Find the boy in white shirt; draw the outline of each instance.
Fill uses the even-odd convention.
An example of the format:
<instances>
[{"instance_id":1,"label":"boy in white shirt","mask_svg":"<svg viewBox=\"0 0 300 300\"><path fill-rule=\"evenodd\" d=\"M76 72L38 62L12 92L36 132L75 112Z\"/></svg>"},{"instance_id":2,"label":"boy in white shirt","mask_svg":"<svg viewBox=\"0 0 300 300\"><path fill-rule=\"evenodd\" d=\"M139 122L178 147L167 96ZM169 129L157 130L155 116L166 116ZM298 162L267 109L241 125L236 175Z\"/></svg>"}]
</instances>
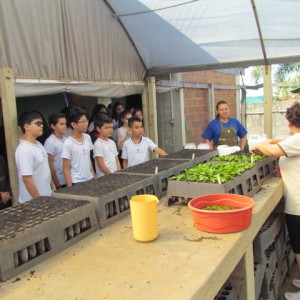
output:
<instances>
[{"instance_id":1,"label":"boy in white shirt","mask_svg":"<svg viewBox=\"0 0 300 300\"><path fill-rule=\"evenodd\" d=\"M96 129L100 136L97 139L94 144L94 153L96 172L97 177L103 176L114 172L121 169L119 160L118 156L118 152L114 141L110 139L113 133L113 123L112 119L104 114L97 114L94 120L94 125Z\"/></svg>"},{"instance_id":2,"label":"boy in white shirt","mask_svg":"<svg viewBox=\"0 0 300 300\"><path fill-rule=\"evenodd\" d=\"M142 122L138 117L133 117L128 120L129 132L132 134L131 138L124 142L122 153L122 158L124 159L123 163L123 167L125 168L139 164L145 162L149 160L149 150L156 152L158 155L163 156L168 155L165 151L157 146L152 140L147 137L143 137L143 127Z\"/></svg>"},{"instance_id":3,"label":"boy in white shirt","mask_svg":"<svg viewBox=\"0 0 300 300\"><path fill-rule=\"evenodd\" d=\"M68 137L64 143L61 157L63 158L63 171L67 186L69 187L77 183L87 181L95 177L94 171L90 157L90 152L93 148L90 136L86 133L88 126L87 112L83 109L79 107L71 107L69 113L69 118L68 122L70 126L73 130L71 135Z\"/></svg>"},{"instance_id":4,"label":"boy in white shirt","mask_svg":"<svg viewBox=\"0 0 300 300\"><path fill-rule=\"evenodd\" d=\"M23 112L19 119L19 125L23 135L17 148L15 154L16 164L18 172L19 190L19 203L23 203L39 196L51 196L52 191L51 188L51 174L48 162L47 152L40 142L36 139L43 134L43 122L40 115L34 112Z\"/></svg>"}]
</instances>

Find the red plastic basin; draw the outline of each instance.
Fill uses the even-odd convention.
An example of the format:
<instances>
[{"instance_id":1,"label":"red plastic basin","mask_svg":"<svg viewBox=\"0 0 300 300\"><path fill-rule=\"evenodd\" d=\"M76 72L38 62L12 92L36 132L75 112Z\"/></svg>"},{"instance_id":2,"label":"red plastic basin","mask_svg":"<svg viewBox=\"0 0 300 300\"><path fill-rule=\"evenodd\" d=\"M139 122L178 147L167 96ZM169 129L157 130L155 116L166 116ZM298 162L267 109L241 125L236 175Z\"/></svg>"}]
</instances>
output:
<instances>
[{"instance_id":1,"label":"red plastic basin","mask_svg":"<svg viewBox=\"0 0 300 300\"><path fill-rule=\"evenodd\" d=\"M216 233L229 233L238 232L244 230L250 226L252 215L252 210L255 202L250 197L234 194L209 194L192 199L188 204L188 206L191 210L194 224L197 229L207 232ZM238 208L237 209L222 211L213 211L200 209L210 205L230 205Z\"/></svg>"}]
</instances>

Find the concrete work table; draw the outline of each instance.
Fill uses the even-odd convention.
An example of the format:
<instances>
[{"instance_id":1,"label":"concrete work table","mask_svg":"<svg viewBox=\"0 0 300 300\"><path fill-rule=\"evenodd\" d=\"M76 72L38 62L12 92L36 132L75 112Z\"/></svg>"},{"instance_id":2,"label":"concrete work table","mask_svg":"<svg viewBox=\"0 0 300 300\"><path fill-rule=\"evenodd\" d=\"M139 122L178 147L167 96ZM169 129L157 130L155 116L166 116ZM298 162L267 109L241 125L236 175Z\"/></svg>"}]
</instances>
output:
<instances>
[{"instance_id":1,"label":"concrete work table","mask_svg":"<svg viewBox=\"0 0 300 300\"><path fill-rule=\"evenodd\" d=\"M194 228L190 211L187 206L177 206L165 207L162 202L158 207L159 236L156 241L149 243L140 243L133 239L130 216L123 219L116 223L98 231L64 251L24 272L18 276L5 282L0 282L0 299L65 299L91 299L199 299L208 300L213 299L233 271L239 266L244 279L242 286L243 299L254 299L254 279L252 242L262 225L277 205L283 194L283 184L281 178L271 178L253 198L255 202L251 225L246 231L230 234L213 234L200 231Z\"/></svg>"}]
</instances>

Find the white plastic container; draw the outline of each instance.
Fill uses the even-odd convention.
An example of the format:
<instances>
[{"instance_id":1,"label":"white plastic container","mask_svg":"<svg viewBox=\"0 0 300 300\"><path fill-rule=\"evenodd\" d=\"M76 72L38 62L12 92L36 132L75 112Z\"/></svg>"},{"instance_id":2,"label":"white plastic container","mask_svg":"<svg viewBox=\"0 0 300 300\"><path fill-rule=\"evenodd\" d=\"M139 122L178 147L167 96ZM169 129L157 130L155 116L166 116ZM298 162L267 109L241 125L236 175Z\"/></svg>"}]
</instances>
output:
<instances>
[{"instance_id":1,"label":"white plastic container","mask_svg":"<svg viewBox=\"0 0 300 300\"><path fill-rule=\"evenodd\" d=\"M199 145L198 143L197 149L204 150L209 150L210 149L208 144L206 143L200 143Z\"/></svg>"},{"instance_id":2,"label":"white plastic container","mask_svg":"<svg viewBox=\"0 0 300 300\"><path fill-rule=\"evenodd\" d=\"M223 145L219 145L217 148L218 151L220 156L223 156L232 154L236 152L241 151L241 148L238 146L231 146Z\"/></svg>"},{"instance_id":3,"label":"white plastic container","mask_svg":"<svg viewBox=\"0 0 300 300\"><path fill-rule=\"evenodd\" d=\"M196 145L193 143L188 143L184 145L184 149L196 149Z\"/></svg>"},{"instance_id":4,"label":"white plastic container","mask_svg":"<svg viewBox=\"0 0 300 300\"><path fill-rule=\"evenodd\" d=\"M267 140L267 135L265 134L262 135L254 134L253 135L249 135L248 139L248 143L249 149L250 149L256 145L264 142Z\"/></svg>"}]
</instances>

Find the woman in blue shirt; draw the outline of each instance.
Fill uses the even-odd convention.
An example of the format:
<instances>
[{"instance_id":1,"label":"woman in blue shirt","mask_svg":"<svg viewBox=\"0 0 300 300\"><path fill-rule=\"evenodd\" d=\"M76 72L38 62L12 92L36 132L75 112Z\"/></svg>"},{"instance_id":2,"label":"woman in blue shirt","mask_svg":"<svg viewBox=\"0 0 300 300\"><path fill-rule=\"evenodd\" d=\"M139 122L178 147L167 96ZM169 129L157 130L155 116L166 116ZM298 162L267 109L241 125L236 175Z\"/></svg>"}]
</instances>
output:
<instances>
[{"instance_id":1,"label":"woman in blue shirt","mask_svg":"<svg viewBox=\"0 0 300 300\"><path fill-rule=\"evenodd\" d=\"M213 149L220 145L236 146L240 146L241 150L244 150L247 142L247 132L246 130L239 120L229 117L229 107L226 101L222 100L217 103L216 108L217 114L215 119L210 122L207 127L203 132L202 137L207 144L209 145L210 149Z\"/></svg>"}]
</instances>

